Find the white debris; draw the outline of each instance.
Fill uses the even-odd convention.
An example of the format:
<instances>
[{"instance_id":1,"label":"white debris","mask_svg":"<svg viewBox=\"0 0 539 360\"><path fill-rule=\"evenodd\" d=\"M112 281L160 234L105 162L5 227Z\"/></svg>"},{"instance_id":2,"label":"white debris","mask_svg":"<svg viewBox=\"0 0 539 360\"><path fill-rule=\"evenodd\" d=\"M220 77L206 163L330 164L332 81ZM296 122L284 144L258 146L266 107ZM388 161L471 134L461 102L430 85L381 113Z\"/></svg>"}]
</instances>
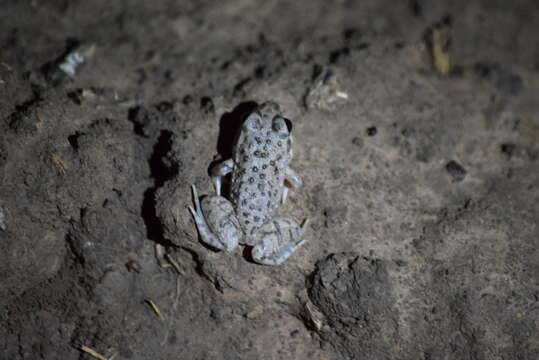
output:
<instances>
[{"instance_id":1,"label":"white debris","mask_svg":"<svg viewBox=\"0 0 539 360\"><path fill-rule=\"evenodd\" d=\"M7 230L7 221L5 213L3 208L0 205L0 231L4 231Z\"/></svg>"},{"instance_id":2,"label":"white debris","mask_svg":"<svg viewBox=\"0 0 539 360\"><path fill-rule=\"evenodd\" d=\"M313 82L305 98L305 104L307 108L316 108L328 111L333 111L340 105L349 100L349 95L339 87L340 86L337 75L330 71L327 71L320 74Z\"/></svg>"},{"instance_id":3,"label":"white debris","mask_svg":"<svg viewBox=\"0 0 539 360\"><path fill-rule=\"evenodd\" d=\"M69 76L74 77L79 67L86 62L89 58L93 56L95 52L95 45L89 45L80 47L68 54L65 58L62 63L59 64L59 69Z\"/></svg>"}]
</instances>

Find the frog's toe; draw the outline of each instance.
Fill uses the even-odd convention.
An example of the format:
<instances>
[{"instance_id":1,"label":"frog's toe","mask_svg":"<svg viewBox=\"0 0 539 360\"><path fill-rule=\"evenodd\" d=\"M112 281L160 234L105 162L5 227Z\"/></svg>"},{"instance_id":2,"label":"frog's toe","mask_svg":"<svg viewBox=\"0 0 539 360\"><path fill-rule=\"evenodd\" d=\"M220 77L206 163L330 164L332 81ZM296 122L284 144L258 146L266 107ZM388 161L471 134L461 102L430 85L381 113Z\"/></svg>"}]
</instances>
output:
<instances>
[{"instance_id":1,"label":"frog's toe","mask_svg":"<svg viewBox=\"0 0 539 360\"><path fill-rule=\"evenodd\" d=\"M284 204L286 201L288 195L289 189L285 186L283 189L281 200L281 204Z\"/></svg>"},{"instance_id":2,"label":"frog's toe","mask_svg":"<svg viewBox=\"0 0 539 360\"><path fill-rule=\"evenodd\" d=\"M221 196L222 178L232 172L234 164L233 159L229 159L218 164L211 169L211 177L214 188L217 195Z\"/></svg>"},{"instance_id":3,"label":"frog's toe","mask_svg":"<svg viewBox=\"0 0 539 360\"><path fill-rule=\"evenodd\" d=\"M221 195L221 190L222 184L221 177L216 176L211 178L214 189L217 195Z\"/></svg>"},{"instance_id":4,"label":"frog's toe","mask_svg":"<svg viewBox=\"0 0 539 360\"><path fill-rule=\"evenodd\" d=\"M303 186L303 182L300 176L295 170L290 167L287 167L285 171L285 177L287 184L288 184L292 187L297 189Z\"/></svg>"}]
</instances>

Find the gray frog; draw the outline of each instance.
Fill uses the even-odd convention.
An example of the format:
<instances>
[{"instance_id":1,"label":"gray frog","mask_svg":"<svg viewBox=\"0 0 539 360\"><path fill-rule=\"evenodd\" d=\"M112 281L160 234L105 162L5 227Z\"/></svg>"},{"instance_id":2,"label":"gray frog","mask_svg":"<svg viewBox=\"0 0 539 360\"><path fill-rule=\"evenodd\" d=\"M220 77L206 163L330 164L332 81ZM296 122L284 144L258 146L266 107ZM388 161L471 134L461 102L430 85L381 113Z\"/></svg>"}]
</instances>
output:
<instances>
[{"instance_id":1,"label":"gray frog","mask_svg":"<svg viewBox=\"0 0 539 360\"><path fill-rule=\"evenodd\" d=\"M252 246L251 256L257 263L269 265L278 265L285 261L294 251L304 243L302 238L307 225L307 220L300 226L294 219L274 216L276 212L286 199L289 186L298 188L303 184L297 173L288 166L292 156L292 137L278 105L272 102L266 102L255 109L245 120L239 132L235 145L232 158L218 164L211 169L211 173L216 195L207 195L200 202L194 185L192 185L195 208L189 208L193 216L202 241L216 249L228 251L234 250L240 243ZM221 180L231 172L231 182L230 201L221 196Z\"/></svg>"}]
</instances>

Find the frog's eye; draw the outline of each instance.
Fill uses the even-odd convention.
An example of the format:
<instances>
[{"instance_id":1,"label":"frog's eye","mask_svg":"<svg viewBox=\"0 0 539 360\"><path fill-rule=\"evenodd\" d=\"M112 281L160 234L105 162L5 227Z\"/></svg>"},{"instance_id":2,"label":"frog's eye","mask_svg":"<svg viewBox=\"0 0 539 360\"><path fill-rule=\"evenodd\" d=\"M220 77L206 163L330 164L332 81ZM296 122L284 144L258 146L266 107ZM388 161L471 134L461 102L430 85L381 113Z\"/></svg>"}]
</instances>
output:
<instances>
[{"instance_id":1,"label":"frog's eye","mask_svg":"<svg viewBox=\"0 0 539 360\"><path fill-rule=\"evenodd\" d=\"M244 122L242 126L243 130L261 130L262 128L262 120L260 115L256 112L250 114Z\"/></svg>"},{"instance_id":2,"label":"frog's eye","mask_svg":"<svg viewBox=\"0 0 539 360\"><path fill-rule=\"evenodd\" d=\"M273 121L272 128L273 130L279 134L279 137L284 138L289 136L290 135L291 127L291 122L287 119L284 118L280 116L276 116Z\"/></svg>"}]
</instances>

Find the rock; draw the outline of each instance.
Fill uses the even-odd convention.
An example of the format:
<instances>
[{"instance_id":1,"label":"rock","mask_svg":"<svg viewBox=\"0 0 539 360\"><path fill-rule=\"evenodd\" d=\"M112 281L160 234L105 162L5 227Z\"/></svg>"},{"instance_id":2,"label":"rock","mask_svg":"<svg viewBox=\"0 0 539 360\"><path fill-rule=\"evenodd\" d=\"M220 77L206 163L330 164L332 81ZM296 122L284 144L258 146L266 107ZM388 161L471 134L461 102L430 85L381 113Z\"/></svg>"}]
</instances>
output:
<instances>
[{"instance_id":1,"label":"rock","mask_svg":"<svg viewBox=\"0 0 539 360\"><path fill-rule=\"evenodd\" d=\"M447 163L445 168L454 181L452 182L458 182L462 181L465 177L467 172L466 171L464 167L454 160L452 160Z\"/></svg>"}]
</instances>

